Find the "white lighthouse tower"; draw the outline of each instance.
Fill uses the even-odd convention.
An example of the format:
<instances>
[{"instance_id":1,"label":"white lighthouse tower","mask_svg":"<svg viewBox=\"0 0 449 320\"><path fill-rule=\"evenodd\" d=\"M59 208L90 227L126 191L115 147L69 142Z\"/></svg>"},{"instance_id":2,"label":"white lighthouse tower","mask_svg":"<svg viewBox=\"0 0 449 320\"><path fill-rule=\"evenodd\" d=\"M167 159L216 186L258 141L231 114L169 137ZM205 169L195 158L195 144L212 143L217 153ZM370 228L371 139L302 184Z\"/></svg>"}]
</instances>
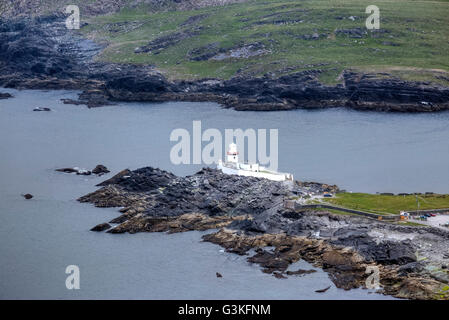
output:
<instances>
[{"instance_id":1,"label":"white lighthouse tower","mask_svg":"<svg viewBox=\"0 0 449 320\"><path fill-rule=\"evenodd\" d=\"M230 163L238 163L238 155L237 146L235 143L231 143L229 146L229 148L227 154L227 162Z\"/></svg>"},{"instance_id":2,"label":"white lighthouse tower","mask_svg":"<svg viewBox=\"0 0 449 320\"><path fill-rule=\"evenodd\" d=\"M239 163L238 156L237 146L235 143L231 143L227 152L226 163L221 160L218 161L217 168L225 174L230 174L263 178L275 181L293 181L293 175L289 173L285 173L274 171L272 171L265 167L261 166L257 163L250 164L248 163Z\"/></svg>"}]
</instances>

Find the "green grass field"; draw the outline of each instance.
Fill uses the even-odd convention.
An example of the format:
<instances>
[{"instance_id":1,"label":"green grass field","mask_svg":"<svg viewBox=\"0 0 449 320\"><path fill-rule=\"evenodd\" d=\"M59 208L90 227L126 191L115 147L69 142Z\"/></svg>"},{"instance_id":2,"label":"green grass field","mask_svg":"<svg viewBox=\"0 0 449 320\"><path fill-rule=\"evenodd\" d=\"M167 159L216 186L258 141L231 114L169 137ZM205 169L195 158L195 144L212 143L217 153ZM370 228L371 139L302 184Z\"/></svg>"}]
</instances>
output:
<instances>
[{"instance_id":1,"label":"green grass field","mask_svg":"<svg viewBox=\"0 0 449 320\"><path fill-rule=\"evenodd\" d=\"M144 8L137 10L124 9L118 14L89 18L89 25L83 28L82 32L109 45L101 55L100 59L117 62L153 64L170 78L192 79L205 77L228 78L240 74L259 76L269 72L276 76L317 68L324 70L319 76L321 81L331 84L337 83L340 72L347 68L378 73L380 78L389 72L392 76L410 80L423 80L449 85L449 1L382 0L374 2L380 9L381 31L373 35L370 31L361 38L353 38L335 31L339 29L362 28L365 32L366 8L373 1L357 0L307 0L301 1L255 0L244 3L186 11L172 11L152 13ZM243 44L250 44L256 42L262 43L269 52L263 55L242 59L233 58L220 61L191 61L189 53L193 50L212 44L227 49ZM158 53L134 53L134 49L160 37L183 31L190 31L197 27L196 34L166 47ZM304 36L316 34L321 35L318 40L305 40ZM188 18L204 15L193 23L186 23ZM348 18L354 16L354 21Z\"/></svg>"},{"instance_id":2,"label":"green grass field","mask_svg":"<svg viewBox=\"0 0 449 320\"><path fill-rule=\"evenodd\" d=\"M421 210L428 209L436 209L449 208L449 195L440 195L436 194L432 195L410 195L402 196L396 195L392 196L386 195L369 194L361 193L342 193L333 198L326 199L325 201L329 203L347 208L382 214L398 214L402 211L413 211L418 209L417 197L418 199Z\"/></svg>"}]
</instances>

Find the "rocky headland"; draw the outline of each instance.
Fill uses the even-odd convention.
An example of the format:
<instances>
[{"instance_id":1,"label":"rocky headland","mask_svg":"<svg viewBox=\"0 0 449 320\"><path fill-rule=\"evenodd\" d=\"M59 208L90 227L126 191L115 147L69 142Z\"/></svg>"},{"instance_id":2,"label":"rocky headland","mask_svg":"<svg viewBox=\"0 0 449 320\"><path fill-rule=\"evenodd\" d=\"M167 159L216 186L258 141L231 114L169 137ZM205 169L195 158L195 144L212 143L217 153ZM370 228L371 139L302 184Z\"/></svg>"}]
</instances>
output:
<instances>
[{"instance_id":1,"label":"rocky headland","mask_svg":"<svg viewBox=\"0 0 449 320\"><path fill-rule=\"evenodd\" d=\"M338 187L319 183L295 182L275 182L264 179L223 174L218 170L206 168L191 176L179 177L163 170L147 167L132 171L126 169L100 184L98 190L80 198L80 202L91 203L98 207L120 207L121 215L107 223L102 223L92 228L92 231L105 231L110 233L165 232L171 233L195 230L212 230L202 239L221 246L229 252L248 256L248 262L260 265L263 271L281 279L290 276L307 276L308 270L287 270L289 265L302 259L325 270L338 288L347 289L364 287L370 274L367 270L374 267L378 268L380 279L379 292L401 298L416 299L447 299L449 277L447 272L449 231L429 227L416 227L368 219L363 217L332 213L325 210L293 210L284 205L284 200L300 197L308 193L339 192Z\"/></svg>"},{"instance_id":2,"label":"rocky headland","mask_svg":"<svg viewBox=\"0 0 449 320\"><path fill-rule=\"evenodd\" d=\"M341 75L341 83L333 86L323 84L315 77L323 71L318 68L294 73L278 77L268 74L258 77L243 75L226 80L212 78L195 80L169 80L157 69L150 65L120 64L97 61L95 58L103 46L84 38L81 33L66 28L63 14L34 17L27 17L0 19L0 87L26 89L73 89L82 90L78 100L65 100L64 103L81 104L94 107L110 104L116 101L213 101L237 110L255 110L259 111L286 110L301 108L315 108L346 107L359 110L406 112L429 112L449 109L449 88L428 82L407 81L375 74L355 72L350 70L343 71ZM214 48L205 49L207 54L211 49L215 54ZM244 52L251 50L245 47Z\"/></svg>"}]
</instances>

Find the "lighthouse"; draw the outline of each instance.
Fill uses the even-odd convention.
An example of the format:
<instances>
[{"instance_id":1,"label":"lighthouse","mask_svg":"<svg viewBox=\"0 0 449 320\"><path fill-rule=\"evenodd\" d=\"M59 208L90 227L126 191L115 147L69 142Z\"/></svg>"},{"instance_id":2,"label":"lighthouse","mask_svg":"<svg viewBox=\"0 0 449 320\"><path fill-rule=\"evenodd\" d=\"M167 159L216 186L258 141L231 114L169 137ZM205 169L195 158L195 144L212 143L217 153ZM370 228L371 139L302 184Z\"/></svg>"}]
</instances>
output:
<instances>
[{"instance_id":1,"label":"lighthouse","mask_svg":"<svg viewBox=\"0 0 449 320\"><path fill-rule=\"evenodd\" d=\"M221 170L225 174L230 174L244 176L249 176L254 177L263 178L275 181L288 181L293 182L293 175L289 173L285 173L274 171L272 171L265 167L259 165L259 163L239 163L238 156L237 146L235 143L231 143L227 152L226 162L219 160L217 165L217 169Z\"/></svg>"},{"instance_id":2,"label":"lighthouse","mask_svg":"<svg viewBox=\"0 0 449 320\"><path fill-rule=\"evenodd\" d=\"M231 143L229 146L229 148L227 154L227 162L230 163L238 163L238 155L237 146L235 143Z\"/></svg>"}]
</instances>

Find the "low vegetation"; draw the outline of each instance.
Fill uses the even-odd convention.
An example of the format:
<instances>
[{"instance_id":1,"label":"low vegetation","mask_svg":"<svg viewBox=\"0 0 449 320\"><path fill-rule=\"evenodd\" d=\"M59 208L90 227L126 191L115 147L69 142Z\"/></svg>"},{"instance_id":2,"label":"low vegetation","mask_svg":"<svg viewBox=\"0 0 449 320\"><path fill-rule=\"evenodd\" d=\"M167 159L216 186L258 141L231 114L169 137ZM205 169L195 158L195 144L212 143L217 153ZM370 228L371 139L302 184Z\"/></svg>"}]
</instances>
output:
<instances>
[{"instance_id":1,"label":"low vegetation","mask_svg":"<svg viewBox=\"0 0 449 320\"><path fill-rule=\"evenodd\" d=\"M402 211L413 211L418 209L418 202L420 210L429 209L438 209L449 208L449 195L432 194L430 195L387 195L358 193L342 193L333 198L329 198L325 200L328 203L347 208L376 213L385 214L398 214Z\"/></svg>"},{"instance_id":2,"label":"low vegetation","mask_svg":"<svg viewBox=\"0 0 449 320\"><path fill-rule=\"evenodd\" d=\"M390 76L411 80L429 81L449 85L449 5L449 1L382 0L375 3L380 8L381 20L380 30L371 33L365 26L367 15L364 10L373 1L357 0L310 0L298 1L266 0L254 0L222 6L216 6L186 10L170 10L154 12L143 5L137 8L124 8L118 13L87 19L88 24L81 31L97 40L109 44L99 59L110 61L153 65L167 74L171 78L184 78L188 79L210 77L226 79L237 75L260 76L266 74L278 76L300 71L319 70L316 75L321 81L331 84L338 83L342 69L368 70L380 77ZM248 55L247 46L252 46L256 52ZM234 53L243 48L244 53L240 55Z\"/></svg>"}]
</instances>

